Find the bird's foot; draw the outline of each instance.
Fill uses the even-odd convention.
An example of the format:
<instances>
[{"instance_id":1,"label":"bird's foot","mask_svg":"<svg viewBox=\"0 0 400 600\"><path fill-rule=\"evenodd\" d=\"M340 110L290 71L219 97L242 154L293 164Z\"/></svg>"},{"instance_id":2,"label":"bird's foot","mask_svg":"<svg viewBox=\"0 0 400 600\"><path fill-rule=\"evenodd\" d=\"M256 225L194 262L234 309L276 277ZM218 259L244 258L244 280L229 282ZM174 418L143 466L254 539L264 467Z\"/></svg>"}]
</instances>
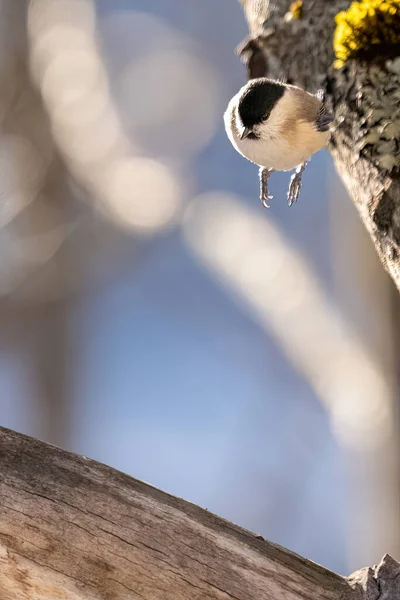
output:
<instances>
[{"instance_id":1,"label":"bird's foot","mask_svg":"<svg viewBox=\"0 0 400 600\"><path fill-rule=\"evenodd\" d=\"M287 195L288 205L291 206L297 201L300 192L302 181L302 175L306 166L307 161L301 165L297 168L295 174L291 178Z\"/></svg>"},{"instance_id":2,"label":"bird's foot","mask_svg":"<svg viewBox=\"0 0 400 600\"><path fill-rule=\"evenodd\" d=\"M268 180L270 176L274 170L263 167L260 167L259 171L260 189L260 198L262 205L266 208L270 208L268 201L274 197L271 195L269 195L268 188Z\"/></svg>"}]
</instances>

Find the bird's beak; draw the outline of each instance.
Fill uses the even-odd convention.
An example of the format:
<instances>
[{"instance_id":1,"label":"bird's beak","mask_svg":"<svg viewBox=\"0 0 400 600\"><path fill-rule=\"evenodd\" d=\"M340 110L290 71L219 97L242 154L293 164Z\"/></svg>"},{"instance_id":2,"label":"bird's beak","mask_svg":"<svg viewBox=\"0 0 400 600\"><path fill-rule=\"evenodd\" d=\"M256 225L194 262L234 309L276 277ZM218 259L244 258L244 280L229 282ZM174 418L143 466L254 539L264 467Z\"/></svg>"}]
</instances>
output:
<instances>
[{"instance_id":1,"label":"bird's beak","mask_svg":"<svg viewBox=\"0 0 400 600\"><path fill-rule=\"evenodd\" d=\"M251 132L252 130L250 128L246 127L244 127L240 135L240 139L242 140L246 138Z\"/></svg>"}]
</instances>

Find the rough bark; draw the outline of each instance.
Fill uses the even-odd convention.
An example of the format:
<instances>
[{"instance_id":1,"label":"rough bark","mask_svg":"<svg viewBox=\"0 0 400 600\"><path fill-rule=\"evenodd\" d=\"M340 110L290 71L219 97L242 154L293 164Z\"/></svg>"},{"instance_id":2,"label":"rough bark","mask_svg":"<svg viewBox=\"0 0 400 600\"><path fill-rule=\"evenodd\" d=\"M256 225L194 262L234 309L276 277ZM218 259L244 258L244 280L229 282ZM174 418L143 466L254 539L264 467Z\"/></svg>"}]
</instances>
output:
<instances>
[{"instance_id":1,"label":"rough bark","mask_svg":"<svg viewBox=\"0 0 400 600\"><path fill-rule=\"evenodd\" d=\"M400 150L398 142L400 130L400 59L392 60L396 55L379 56L367 61L351 60L341 69L334 69L333 34L336 14L350 5L350 0L303 0L302 15L300 19L288 19L290 0L241 0L250 28L250 37L240 46L241 56L247 66L249 78L261 76L284 77L289 82L299 85L312 92L321 87L326 89L328 102L335 112L335 128L330 147L337 169L348 189L364 223L371 236L383 264L400 291Z\"/></svg>"},{"instance_id":2,"label":"rough bark","mask_svg":"<svg viewBox=\"0 0 400 600\"><path fill-rule=\"evenodd\" d=\"M215 516L207 511L167 494L103 465L5 429L0 429L0 599L5 600L53 600L60 598L71 600L128 600L132 599L159 600L231 599L236 600L293 600L301 598L309 600L370 600L398 598L400 593L400 565L387 555L376 569L364 569L346 579Z\"/></svg>"}]
</instances>

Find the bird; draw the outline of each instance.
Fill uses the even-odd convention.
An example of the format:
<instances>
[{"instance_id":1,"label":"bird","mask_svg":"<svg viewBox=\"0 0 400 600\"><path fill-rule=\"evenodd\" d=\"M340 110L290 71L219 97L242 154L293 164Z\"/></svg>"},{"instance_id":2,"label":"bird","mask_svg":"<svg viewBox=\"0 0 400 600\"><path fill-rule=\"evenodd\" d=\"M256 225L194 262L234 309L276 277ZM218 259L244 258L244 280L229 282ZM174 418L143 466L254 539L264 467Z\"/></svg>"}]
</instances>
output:
<instances>
[{"instance_id":1,"label":"bird","mask_svg":"<svg viewBox=\"0 0 400 600\"><path fill-rule=\"evenodd\" d=\"M248 81L230 101L224 115L226 133L234 148L245 158L259 166L260 198L264 206L269 207L268 179L274 171L287 171L297 169L290 181L287 197L289 206L296 202L300 192L302 175L309 158L328 143L331 132L330 126L335 118L327 109L323 90L319 90L316 94L312 94L296 86L264 77L260 77Z\"/></svg>"}]
</instances>

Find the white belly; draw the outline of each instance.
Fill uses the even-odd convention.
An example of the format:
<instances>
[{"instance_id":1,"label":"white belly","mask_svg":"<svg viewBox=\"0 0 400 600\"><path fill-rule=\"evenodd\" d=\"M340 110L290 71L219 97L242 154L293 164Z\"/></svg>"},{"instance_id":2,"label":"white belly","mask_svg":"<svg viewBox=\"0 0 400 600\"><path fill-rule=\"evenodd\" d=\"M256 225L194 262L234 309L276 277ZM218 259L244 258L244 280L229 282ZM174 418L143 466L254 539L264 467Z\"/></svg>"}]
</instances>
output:
<instances>
[{"instance_id":1,"label":"white belly","mask_svg":"<svg viewBox=\"0 0 400 600\"><path fill-rule=\"evenodd\" d=\"M295 168L310 156L310 153L296 151L289 146L284 144L270 141L250 140L239 140L234 144L239 152L250 161L258 165L276 170L280 170L284 171L291 170Z\"/></svg>"},{"instance_id":2,"label":"white belly","mask_svg":"<svg viewBox=\"0 0 400 600\"><path fill-rule=\"evenodd\" d=\"M245 158L258 165L276 170L288 171L295 168L324 146L325 146L329 138L329 133L322 133L312 130L310 125L307 124L307 135L299 136L294 139L294 144L292 145L283 139L271 139L265 138L254 140L246 138L242 140L238 139L232 140L233 145Z\"/></svg>"}]
</instances>

